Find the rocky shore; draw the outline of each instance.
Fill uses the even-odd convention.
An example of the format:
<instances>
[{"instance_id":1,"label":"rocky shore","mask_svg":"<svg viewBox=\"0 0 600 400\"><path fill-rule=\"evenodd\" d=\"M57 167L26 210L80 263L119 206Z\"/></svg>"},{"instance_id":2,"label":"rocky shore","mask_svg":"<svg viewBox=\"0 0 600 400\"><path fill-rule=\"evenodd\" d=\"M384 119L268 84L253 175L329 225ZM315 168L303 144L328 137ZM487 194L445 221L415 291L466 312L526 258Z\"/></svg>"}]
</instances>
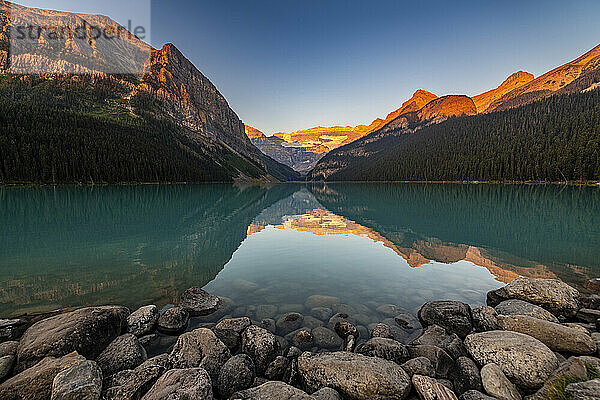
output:
<instances>
[{"instance_id":1,"label":"rocky shore","mask_svg":"<svg viewBox=\"0 0 600 400\"><path fill-rule=\"evenodd\" d=\"M0 399L57 400L94 399L182 399L246 399L331 400L335 399L508 400L600 399L600 295L583 296L575 289L560 281L520 278L502 288L488 293L487 305L474 308L458 301L437 301L424 304L416 316L396 305L368 303L359 307L342 304L336 297L313 295L296 308L287 305L237 306L230 299L217 297L197 288L188 289L181 296L178 305L160 310L152 304L131 312L126 307L112 306L85 308L47 318L34 323L22 320L0 320Z\"/></svg>"}]
</instances>

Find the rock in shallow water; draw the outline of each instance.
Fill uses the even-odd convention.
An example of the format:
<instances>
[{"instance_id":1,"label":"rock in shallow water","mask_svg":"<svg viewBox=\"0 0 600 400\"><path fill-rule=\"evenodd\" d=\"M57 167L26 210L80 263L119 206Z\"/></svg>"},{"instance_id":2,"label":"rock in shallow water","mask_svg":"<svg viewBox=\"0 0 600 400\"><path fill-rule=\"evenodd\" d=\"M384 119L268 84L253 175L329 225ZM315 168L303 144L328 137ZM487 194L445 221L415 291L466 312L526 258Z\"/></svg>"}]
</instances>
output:
<instances>
[{"instance_id":1,"label":"rock in shallow water","mask_svg":"<svg viewBox=\"0 0 600 400\"><path fill-rule=\"evenodd\" d=\"M279 333L283 336L289 333L298 329L302 326L304 318L302 314L293 312L289 313L283 315L277 320L276 325Z\"/></svg>"},{"instance_id":2,"label":"rock in shallow water","mask_svg":"<svg viewBox=\"0 0 600 400\"><path fill-rule=\"evenodd\" d=\"M137 338L131 334L125 334L117 338L107 346L107 348L100 354L96 360L104 375L107 377L119 371L133 369L138 366L147 359L146 351Z\"/></svg>"},{"instance_id":3,"label":"rock in shallow water","mask_svg":"<svg viewBox=\"0 0 600 400\"><path fill-rule=\"evenodd\" d=\"M308 297L305 303L305 307L310 310L311 309L319 307L325 307L330 308L334 305L340 302L337 297L329 296L317 295L313 295Z\"/></svg>"},{"instance_id":4,"label":"rock in shallow water","mask_svg":"<svg viewBox=\"0 0 600 400\"><path fill-rule=\"evenodd\" d=\"M166 310L158 319L157 328L159 332L167 334L176 334L183 331L187 327L189 320L189 313L185 310L180 307L174 307Z\"/></svg>"},{"instance_id":5,"label":"rock in shallow water","mask_svg":"<svg viewBox=\"0 0 600 400\"><path fill-rule=\"evenodd\" d=\"M173 399L190 400L194 399L207 400L212 400L213 396L210 375L202 368L192 368L190 369L173 369L168 371L158 379L158 380L147 393L143 396L142 400L158 400Z\"/></svg>"},{"instance_id":6,"label":"rock in shallow water","mask_svg":"<svg viewBox=\"0 0 600 400\"><path fill-rule=\"evenodd\" d=\"M541 307L522 300L513 299L503 301L494 308L498 314L511 316L512 315L524 315L548 321L557 323L559 322L558 318L548 311Z\"/></svg>"},{"instance_id":7,"label":"rock in shallow water","mask_svg":"<svg viewBox=\"0 0 600 400\"><path fill-rule=\"evenodd\" d=\"M505 330L523 333L539 340L551 349L560 352L568 352L585 355L596 353L596 344L590 335L578 329L568 327L560 324L522 315L509 316L501 315L498 318L498 323L501 328Z\"/></svg>"},{"instance_id":8,"label":"rock in shallow water","mask_svg":"<svg viewBox=\"0 0 600 400\"><path fill-rule=\"evenodd\" d=\"M112 306L84 308L72 312L51 317L38 322L31 326L24 334L19 343L16 371L20 372L36 363L46 356L60 357L75 351L87 358L94 359L118 336L127 329L127 319L129 312L128 308Z\"/></svg>"},{"instance_id":9,"label":"rock in shallow water","mask_svg":"<svg viewBox=\"0 0 600 400\"><path fill-rule=\"evenodd\" d=\"M213 330L216 336L232 351L238 348L241 343L241 333L252 324L250 319L246 317L240 317L242 318L225 319L221 321L215 326Z\"/></svg>"},{"instance_id":10,"label":"rock in shallow water","mask_svg":"<svg viewBox=\"0 0 600 400\"><path fill-rule=\"evenodd\" d=\"M198 287L193 287L188 289L181 294L180 299L179 306L188 312L190 316L206 316L216 312L220 304L220 298L205 291Z\"/></svg>"},{"instance_id":11,"label":"rock in shallow water","mask_svg":"<svg viewBox=\"0 0 600 400\"><path fill-rule=\"evenodd\" d=\"M410 379L404 370L398 365L389 361L353 353L341 352L316 354L305 352L298 359L298 367L302 382L308 391L313 392L324 387L331 387L337 391L346 398L355 400L404 399L410 390Z\"/></svg>"},{"instance_id":12,"label":"rock in shallow water","mask_svg":"<svg viewBox=\"0 0 600 400\"><path fill-rule=\"evenodd\" d=\"M314 340L315 345L320 348L327 349L340 349L343 343L342 339L334 332L324 327L317 327L312 330L312 333Z\"/></svg>"},{"instance_id":13,"label":"rock in shallow water","mask_svg":"<svg viewBox=\"0 0 600 400\"><path fill-rule=\"evenodd\" d=\"M51 400L82 400L84 399L95 400L99 399L101 394L103 374L96 362L87 360L78 363L57 374L53 381Z\"/></svg>"},{"instance_id":14,"label":"rock in shallow water","mask_svg":"<svg viewBox=\"0 0 600 400\"><path fill-rule=\"evenodd\" d=\"M159 317L159 309L154 305L149 305L140 308L127 317L128 331L138 337L150 334L156 329Z\"/></svg>"},{"instance_id":15,"label":"rock in shallow water","mask_svg":"<svg viewBox=\"0 0 600 400\"><path fill-rule=\"evenodd\" d=\"M488 292L487 297L488 306L496 306L505 300L514 299L523 300L542 307L550 311L556 315L563 315L567 317L574 317L579 309L579 299L580 295L578 291L561 281L548 279L541 279L525 278L521 277L514 280L506 286L502 288Z\"/></svg>"},{"instance_id":16,"label":"rock in shallow water","mask_svg":"<svg viewBox=\"0 0 600 400\"><path fill-rule=\"evenodd\" d=\"M464 343L471 357L481 365L492 363L497 364L503 372L512 382L525 389L532 390L539 389L558 366L558 360L552 351L540 341L530 336L519 333L506 331L488 331L490 332L477 333L467 336Z\"/></svg>"},{"instance_id":17,"label":"rock in shallow water","mask_svg":"<svg viewBox=\"0 0 600 400\"><path fill-rule=\"evenodd\" d=\"M449 332L454 333L463 338L467 335L472 332L473 328L470 306L464 303L453 301L436 301L424 304L419 311L418 317L423 327L427 327L431 325L437 325L443 327Z\"/></svg>"}]
</instances>

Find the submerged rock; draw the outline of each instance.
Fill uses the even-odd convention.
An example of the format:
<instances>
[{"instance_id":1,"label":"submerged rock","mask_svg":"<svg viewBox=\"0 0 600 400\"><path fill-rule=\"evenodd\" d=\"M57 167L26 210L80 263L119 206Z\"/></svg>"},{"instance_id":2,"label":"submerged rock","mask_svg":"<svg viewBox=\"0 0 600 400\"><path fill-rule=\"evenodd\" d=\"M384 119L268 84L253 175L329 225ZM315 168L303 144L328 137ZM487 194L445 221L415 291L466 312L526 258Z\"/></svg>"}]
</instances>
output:
<instances>
[{"instance_id":1,"label":"submerged rock","mask_svg":"<svg viewBox=\"0 0 600 400\"><path fill-rule=\"evenodd\" d=\"M550 311L556 315L562 315L568 317L574 317L579 309L579 292L565 283L559 280L526 278L522 277L514 280L506 286L502 288L488 292L487 297L488 306L498 306L502 301L512 299L519 299L542 307Z\"/></svg>"},{"instance_id":2,"label":"submerged rock","mask_svg":"<svg viewBox=\"0 0 600 400\"><path fill-rule=\"evenodd\" d=\"M471 357L481 365L492 363L497 364L505 375L514 383L525 389L532 390L539 389L558 366L558 360L552 351L540 341L530 336L520 333L505 331L491 331L472 334L465 339L465 345Z\"/></svg>"},{"instance_id":3,"label":"submerged rock","mask_svg":"<svg viewBox=\"0 0 600 400\"><path fill-rule=\"evenodd\" d=\"M98 365L93 361L86 360L73 365L57 374L53 381L51 400L76 400L81 399L98 400L101 394L103 377L102 372Z\"/></svg>"},{"instance_id":4,"label":"submerged rock","mask_svg":"<svg viewBox=\"0 0 600 400\"><path fill-rule=\"evenodd\" d=\"M324 307L331 308L333 305L341 303L337 297L329 296L317 295L313 295L308 297L305 303L305 307L310 310L311 309L319 307Z\"/></svg>"},{"instance_id":5,"label":"submerged rock","mask_svg":"<svg viewBox=\"0 0 600 400\"><path fill-rule=\"evenodd\" d=\"M283 336L298 329L302 326L304 318L302 314L294 312L288 313L283 315L277 320L276 325L279 332Z\"/></svg>"},{"instance_id":6,"label":"submerged rock","mask_svg":"<svg viewBox=\"0 0 600 400\"><path fill-rule=\"evenodd\" d=\"M179 306L188 312L190 316L206 316L216 312L220 304L220 298L205 291L198 287L193 287L188 289L181 294L180 299Z\"/></svg>"},{"instance_id":7,"label":"submerged rock","mask_svg":"<svg viewBox=\"0 0 600 400\"><path fill-rule=\"evenodd\" d=\"M129 312L128 308L112 306L85 308L48 318L34 324L25 332L19 343L16 371L19 372L35 364L46 356L60 357L75 351L87 358L94 359L118 336L127 329L127 319Z\"/></svg>"},{"instance_id":8,"label":"submerged rock","mask_svg":"<svg viewBox=\"0 0 600 400\"><path fill-rule=\"evenodd\" d=\"M331 387L337 391L346 398L355 400L404 399L410 391L410 379L404 370L397 364L386 360L347 352L340 352L316 354L305 352L298 359L298 369L303 383L308 391L313 392L324 387Z\"/></svg>"},{"instance_id":9,"label":"submerged rock","mask_svg":"<svg viewBox=\"0 0 600 400\"><path fill-rule=\"evenodd\" d=\"M192 368L188 369L173 369L168 371L160 377L148 392L141 398L143 400L186 399L193 399L212 400L213 398L211 379L207 371L202 368Z\"/></svg>"},{"instance_id":10,"label":"submerged rock","mask_svg":"<svg viewBox=\"0 0 600 400\"><path fill-rule=\"evenodd\" d=\"M453 301L437 301L424 304L419 311L418 317L423 327L427 327L431 325L437 325L442 327L449 332L454 333L463 338L473 331L473 327L470 306L464 303Z\"/></svg>"}]
</instances>

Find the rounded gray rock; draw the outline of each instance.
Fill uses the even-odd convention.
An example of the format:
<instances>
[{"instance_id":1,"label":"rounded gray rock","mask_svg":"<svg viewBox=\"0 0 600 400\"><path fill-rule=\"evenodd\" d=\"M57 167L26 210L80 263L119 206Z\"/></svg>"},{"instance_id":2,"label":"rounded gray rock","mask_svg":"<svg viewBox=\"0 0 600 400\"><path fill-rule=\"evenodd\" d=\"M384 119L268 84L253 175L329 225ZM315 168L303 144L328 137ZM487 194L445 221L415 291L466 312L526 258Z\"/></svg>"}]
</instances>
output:
<instances>
[{"instance_id":1,"label":"rounded gray rock","mask_svg":"<svg viewBox=\"0 0 600 400\"><path fill-rule=\"evenodd\" d=\"M312 334L314 339L314 344L320 348L327 349L340 349L344 341L334 332L327 328L323 327L317 327L312 330Z\"/></svg>"},{"instance_id":2,"label":"rounded gray rock","mask_svg":"<svg viewBox=\"0 0 600 400\"><path fill-rule=\"evenodd\" d=\"M254 364L251 358L244 354L238 354L238 355L231 357L223 366L219 374L217 387L221 397L227 399L234 393L251 387L256 376Z\"/></svg>"},{"instance_id":3,"label":"rounded gray rock","mask_svg":"<svg viewBox=\"0 0 600 400\"><path fill-rule=\"evenodd\" d=\"M522 300L514 299L509 299L502 302L495 307L494 308L499 315L524 315L552 322L559 323L558 318L548 311L541 307Z\"/></svg>"},{"instance_id":4,"label":"rounded gray rock","mask_svg":"<svg viewBox=\"0 0 600 400\"><path fill-rule=\"evenodd\" d=\"M107 348L97 357L96 361L103 373L103 375L107 377L122 370L133 369L143 363L147 358L147 354L144 348L139 341L137 337L131 334L125 334L117 338L107 346Z\"/></svg>"},{"instance_id":5,"label":"rounded gray rock","mask_svg":"<svg viewBox=\"0 0 600 400\"><path fill-rule=\"evenodd\" d=\"M472 309L472 315L473 325L476 332L482 332L494 330L498 330L497 317L498 316L497 311L493 308L489 306L480 306Z\"/></svg>"},{"instance_id":6,"label":"rounded gray rock","mask_svg":"<svg viewBox=\"0 0 600 400\"><path fill-rule=\"evenodd\" d=\"M408 360L409 354L406 346L392 339L375 337L370 339L366 342L358 346L356 350L357 353L372 357L377 357L400 364L401 364Z\"/></svg>"},{"instance_id":7,"label":"rounded gray rock","mask_svg":"<svg viewBox=\"0 0 600 400\"><path fill-rule=\"evenodd\" d=\"M270 363L280 354L280 344L275 335L264 329L251 324L242 334L242 342L241 351L249 356L253 359L256 369L258 375L262 375L265 371Z\"/></svg>"},{"instance_id":8,"label":"rounded gray rock","mask_svg":"<svg viewBox=\"0 0 600 400\"><path fill-rule=\"evenodd\" d=\"M78 363L58 373L53 380L51 400L98 400L101 394L103 374L96 362L87 360Z\"/></svg>"},{"instance_id":9,"label":"rounded gray rock","mask_svg":"<svg viewBox=\"0 0 600 400\"><path fill-rule=\"evenodd\" d=\"M428 358L424 357L417 357L409 360L402 364L401 366L410 377L414 375L420 375L424 376L435 377L435 371L433 366L431 362Z\"/></svg>"},{"instance_id":10,"label":"rounded gray rock","mask_svg":"<svg viewBox=\"0 0 600 400\"><path fill-rule=\"evenodd\" d=\"M160 316L158 320L157 327L158 331L167 334L174 334L178 333L182 331L187 327L189 319L189 313L181 307L174 307L167 310Z\"/></svg>"},{"instance_id":11,"label":"rounded gray rock","mask_svg":"<svg viewBox=\"0 0 600 400\"><path fill-rule=\"evenodd\" d=\"M294 312L288 313L283 315L277 320L276 324L278 331L281 335L285 335L302 327L303 322L304 318L302 314Z\"/></svg>"},{"instance_id":12,"label":"rounded gray rock","mask_svg":"<svg viewBox=\"0 0 600 400\"><path fill-rule=\"evenodd\" d=\"M459 357L456 361L454 370L451 375L453 376L454 386L456 394L460 395L470 390L483 391L482 381L479 368L477 366L474 361L467 357Z\"/></svg>"},{"instance_id":13,"label":"rounded gray rock","mask_svg":"<svg viewBox=\"0 0 600 400\"><path fill-rule=\"evenodd\" d=\"M153 305L149 305L140 308L128 316L127 320L128 328L128 332L133 334L138 337L141 337L145 335L150 334L155 331L158 321L160 315L157 306Z\"/></svg>"},{"instance_id":14,"label":"rounded gray rock","mask_svg":"<svg viewBox=\"0 0 600 400\"><path fill-rule=\"evenodd\" d=\"M179 306L188 312L192 316L206 316L212 314L218 310L220 303L220 298L205 291L198 287L193 287L188 289L181 294L180 299Z\"/></svg>"},{"instance_id":15,"label":"rounded gray rock","mask_svg":"<svg viewBox=\"0 0 600 400\"><path fill-rule=\"evenodd\" d=\"M498 365L491 363L484 366L481 371L481 377L483 386L488 394L500 400L521 400L521 396L515 385L509 381Z\"/></svg>"},{"instance_id":16,"label":"rounded gray rock","mask_svg":"<svg viewBox=\"0 0 600 400\"><path fill-rule=\"evenodd\" d=\"M449 332L456 333L458 336L463 338L473 331L473 327L470 306L464 303L455 301L437 301L424 304L418 312L418 318L424 328L434 324L443 327Z\"/></svg>"},{"instance_id":17,"label":"rounded gray rock","mask_svg":"<svg viewBox=\"0 0 600 400\"><path fill-rule=\"evenodd\" d=\"M212 400L213 398L211 379L207 371L202 368L193 368L189 369L173 369L168 371L158 379L152 387L142 398L142 400L158 400L171 399L190 400L195 399Z\"/></svg>"}]
</instances>

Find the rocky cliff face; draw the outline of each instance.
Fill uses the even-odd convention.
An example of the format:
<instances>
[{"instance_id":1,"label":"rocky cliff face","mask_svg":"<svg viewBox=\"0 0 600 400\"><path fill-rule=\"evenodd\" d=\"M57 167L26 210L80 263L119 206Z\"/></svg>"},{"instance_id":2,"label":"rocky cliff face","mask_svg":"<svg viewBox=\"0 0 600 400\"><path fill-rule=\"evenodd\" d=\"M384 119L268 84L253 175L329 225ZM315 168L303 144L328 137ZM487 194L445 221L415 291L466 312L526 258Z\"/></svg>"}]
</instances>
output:
<instances>
[{"instance_id":1,"label":"rocky cliff face","mask_svg":"<svg viewBox=\"0 0 600 400\"><path fill-rule=\"evenodd\" d=\"M600 80L600 45L573 61L563 65L505 94L495 101L490 105L488 111L495 111L520 106L551 95L578 92L584 91L591 88L597 87Z\"/></svg>"},{"instance_id":2,"label":"rocky cliff face","mask_svg":"<svg viewBox=\"0 0 600 400\"><path fill-rule=\"evenodd\" d=\"M423 122L431 122L436 123L441 122L451 117L467 115L473 115L477 114L477 109L472 99L467 96L461 96L451 95L436 99L430 102L418 111L417 115L419 120Z\"/></svg>"},{"instance_id":3,"label":"rocky cliff face","mask_svg":"<svg viewBox=\"0 0 600 400\"><path fill-rule=\"evenodd\" d=\"M530 82L534 79L534 75L522 71L513 74L509 77L498 87L489 91L474 97L473 100L477 108L477 113L483 113L487 111L490 105L506 94Z\"/></svg>"}]
</instances>

